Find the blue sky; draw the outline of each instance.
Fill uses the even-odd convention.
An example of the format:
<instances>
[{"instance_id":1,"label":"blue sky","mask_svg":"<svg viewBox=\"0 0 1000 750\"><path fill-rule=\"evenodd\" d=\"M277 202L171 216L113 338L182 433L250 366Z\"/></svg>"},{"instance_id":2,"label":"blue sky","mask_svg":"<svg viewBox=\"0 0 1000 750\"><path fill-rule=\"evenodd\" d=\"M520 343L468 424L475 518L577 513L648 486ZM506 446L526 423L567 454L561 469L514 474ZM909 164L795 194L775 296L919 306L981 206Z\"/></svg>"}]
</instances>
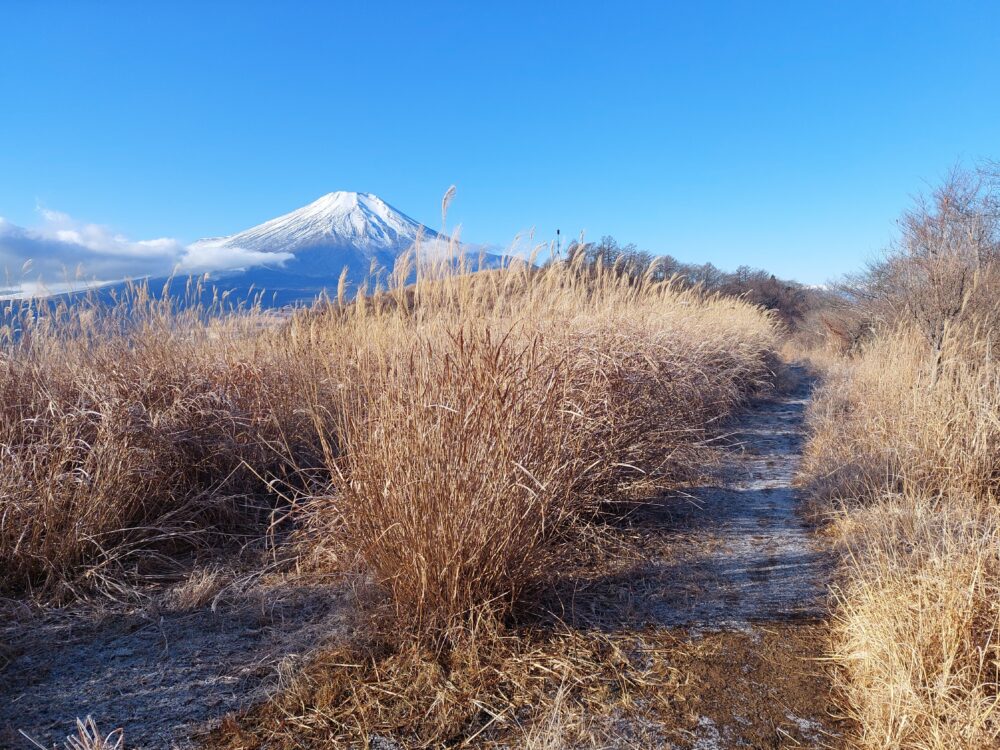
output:
<instances>
[{"instance_id":1,"label":"blue sky","mask_svg":"<svg viewBox=\"0 0 1000 750\"><path fill-rule=\"evenodd\" d=\"M409 215L436 226L442 193L453 183L459 188L451 215L471 241L505 243L532 226L540 240L585 231L591 239L608 233L652 251L729 268L745 263L814 283L854 268L889 241L896 217L914 195L958 162L1000 155L1000 3L923 2L555 3L82 3L6 0L0 7L0 216L21 227L39 224L38 205L110 227L134 239L169 237L183 241L238 231L338 189L373 191Z\"/></svg>"}]
</instances>

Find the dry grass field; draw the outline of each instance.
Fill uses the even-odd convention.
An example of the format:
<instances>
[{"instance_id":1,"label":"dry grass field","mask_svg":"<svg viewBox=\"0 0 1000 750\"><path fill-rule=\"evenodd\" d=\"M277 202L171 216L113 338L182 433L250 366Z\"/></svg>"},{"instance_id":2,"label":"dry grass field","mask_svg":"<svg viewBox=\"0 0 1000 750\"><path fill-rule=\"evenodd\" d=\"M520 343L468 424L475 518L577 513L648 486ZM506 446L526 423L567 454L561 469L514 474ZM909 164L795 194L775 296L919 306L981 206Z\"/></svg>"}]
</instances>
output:
<instances>
[{"instance_id":1,"label":"dry grass field","mask_svg":"<svg viewBox=\"0 0 1000 750\"><path fill-rule=\"evenodd\" d=\"M832 653L840 668L840 696L859 727L858 747L950 750L995 747L1000 740L1000 513L1000 366L996 354L1000 329L998 261L1000 257L995 181L958 174L903 218L902 246L864 278L858 306L874 330L848 353L816 357L826 379L811 408L811 440L805 456L804 479L844 552L843 574L837 590Z\"/></svg>"},{"instance_id":2,"label":"dry grass field","mask_svg":"<svg viewBox=\"0 0 1000 750\"><path fill-rule=\"evenodd\" d=\"M554 559L576 522L640 487L653 487L690 469L707 426L765 382L776 333L772 319L749 304L673 290L669 282L631 282L609 269L584 270L554 266L539 272L521 263L500 272L469 275L431 267L417 284L373 293L366 304L323 303L278 326L261 326L252 312L223 316L154 298L141 288L113 308L22 309L9 327L0 367L2 397L2 585L6 591L56 599L96 592L113 594L129 581L162 574L182 550L261 532L274 512L292 512L322 545L345 544L331 556L358 556L388 588L401 616L420 631L436 632L493 606L502 614Z\"/></svg>"},{"instance_id":3,"label":"dry grass field","mask_svg":"<svg viewBox=\"0 0 1000 750\"><path fill-rule=\"evenodd\" d=\"M693 477L709 459L711 427L769 382L778 329L773 316L750 304L654 280L653 269L639 280L614 267L556 264L539 269L517 261L504 270L474 274L441 262L421 268L416 285L403 285L407 267L358 304L327 300L278 324L263 324L259 312L184 306L138 287L117 304L10 308L1 359L0 582L6 596L50 604L106 598L122 601L147 597L152 586L193 576L185 596L208 600L198 593L208 559L257 545L263 556L317 576L342 575L371 584L372 636L365 652L419 660L421 669L399 673L415 687L461 657L481 665L469 701L490 684L489 670L528 657L531 648L506 633L512 618L532 609L541 591L596 544L594 518ZM440 725L420 740L429 744L475 731L479 712ZM366 736L368 704L337 709L356 717L354 737ZM371 674L350 690L356 696L387 667L376 658Z\"/></svg>"},{"instance_id":4,"label":"dry grass field","mask_svg":"<svg viewBox=\"0 0 1000 750\"><path fill-rule=\"evenodd\" d=\"M799 746L950 750L995 747L1000 739L1000 390L999 215L993 179L959 174L903 218L899 247L787 326L774 311L670 279L582 257L541 267L521 262L478 274L451 262L422 263L410 285L413 257L353 303L340 296L281 317L216 301L192 306L137 286L116 303L9 305L0 345L0 578L5 614L101 611L156 624L169 648L167 613L224 622L279 649L275 680L248 705L230 699L192 741L213 749L356 747L654 747ZM81 720L69 748L154 747L113 732ZM296 605L316 615L301 642L274 642L257 623L292 632ZM837 562L830 603L788 601L790 593L826 587L827 544ZM351 603L349 616L331 615L325 585ZM779 363L778 353L810 363L811 375ZM95 662L124 650L105 637ZM820 535L798 513L801 493Z\"/></svg>"},{"instance_id":5,"label":"dry grass field","mask_svg":"<svg viewBox=\"0 0 1000 750\"><path fill-rule=\"evenodd\" d=\"M972 327L949 332L939 374L934 375L932 351L920 337L905 329L890 331L867 346L852 362L835 365L814 404L811 417L814 434L806 459L808 476L819 496L834 499L832 530L847 554L838 600L833 651L842 668L842 691L863 732L862 748L980 748L994 746L1000 736L1000 716L997 712L1000 664L997 628L1000 623L1000 522L996 502L1000 470L1000 369L989 353L990 341Z\"/></svg>"}]
</instances>

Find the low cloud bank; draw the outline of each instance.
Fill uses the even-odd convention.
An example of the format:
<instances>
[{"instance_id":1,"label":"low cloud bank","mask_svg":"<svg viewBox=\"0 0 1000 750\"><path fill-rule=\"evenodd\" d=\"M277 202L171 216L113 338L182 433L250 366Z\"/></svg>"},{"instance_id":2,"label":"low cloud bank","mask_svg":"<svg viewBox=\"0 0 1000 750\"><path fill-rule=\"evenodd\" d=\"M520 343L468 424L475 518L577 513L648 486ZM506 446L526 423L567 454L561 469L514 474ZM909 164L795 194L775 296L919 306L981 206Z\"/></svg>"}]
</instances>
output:
<instances>
[{"instance_id":1,"label":"low cloud bank","mask_svg":"<svg viewBox=\"0 0 1000 750\"><path fill-rule=\"evenodd\" d=\"M188 245L171 238L132 240L102 225L79 222L60 212L40 208L41 225L33 228L22 227L0 218L0 297L25 297L48 294L131 278L190 274L240 269L263 265L281 266L294 256L290 253L270 253L223 246L219 243L203 242Z\"/></svg>"}]
</instances>

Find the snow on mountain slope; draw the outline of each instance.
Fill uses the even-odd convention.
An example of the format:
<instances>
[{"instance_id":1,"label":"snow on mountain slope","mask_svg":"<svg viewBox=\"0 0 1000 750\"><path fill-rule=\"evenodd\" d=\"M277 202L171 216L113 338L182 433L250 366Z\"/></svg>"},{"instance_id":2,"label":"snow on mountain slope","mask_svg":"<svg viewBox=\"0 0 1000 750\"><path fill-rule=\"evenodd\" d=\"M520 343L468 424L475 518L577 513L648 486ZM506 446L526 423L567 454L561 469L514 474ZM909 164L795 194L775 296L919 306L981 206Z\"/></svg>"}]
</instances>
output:
<instances>
[{"instance_id":1,"label":"snow on mountain slope","mask_svg":"<svg viewBox=\"0 0 1000 750\"><path fill-rule=\"evenodd\" d=\"M419 224L372 193L332 192L297 210L233 235L203 239L186 246L174 241L161 240L133 243L99 232L95 246L93 226L65 225L70 219L54 213L63 222L47 233L32 233L15 227L13 232L0 218L0 247L0 261L4 258L3 234L25 244L25 238L52 254L52 246L62 250L64 262L90 252L95 261L88 272L95 282L67 286L65 291L57 282L35 293L31 283L21 281L8 288L0 287L0 299L40 296L76 296L80 288L100 286L99 294L110 299L127 285L124 278L147 279L152 290L162 289L168 278L209 273L211 292L228 292L231 300L248 301L264 291L264 305L306 304L324 291L336 292L342 271L347 270L347 290L351 295L367 283L371 289L373 265L382 281L401 255L417 245L422 258L440 259L455 251L450 238ZM505 261L503 256L486 253L468 245L457 244L470 269L495 268ZM86 229L90 244L78 239ZM114 272L107 271L112 258ZM16 259L19 246L13 247ZM146 259L146 267L137 261Z\"/></svg>"},{"instance_id":2,"label":"snow on mountain slope","mask_svg":"<svg viewBox=\"0 0 1000 750\"><path fill-rule=\"evenodd\" d=\"M345 266L351 277L367 274L373 261L385 268L390 268L397 257L416 243L419 237L430 244L442 238L438 233L428 229L372 194L339 191L325 195L304 207L231 236L200 240L192 245L193 250L211 250L239 249L267 253L290 253L295 257L280 266L290 273L312 277L337 277Z\"/></svg>"}]
</instances>

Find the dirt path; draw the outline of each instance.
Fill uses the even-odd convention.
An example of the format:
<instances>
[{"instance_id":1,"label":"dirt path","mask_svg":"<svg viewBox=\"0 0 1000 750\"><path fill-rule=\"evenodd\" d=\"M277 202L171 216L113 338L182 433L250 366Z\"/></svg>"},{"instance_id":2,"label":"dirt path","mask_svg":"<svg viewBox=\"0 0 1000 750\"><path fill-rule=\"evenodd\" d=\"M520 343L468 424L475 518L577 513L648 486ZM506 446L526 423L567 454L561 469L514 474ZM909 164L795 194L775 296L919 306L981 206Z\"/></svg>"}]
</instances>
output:
<instances>
[{"instance_id":1,"label":"dirt path","mask_svg":"<svg viewBox=\"0 0 1000 750\"><path fill-rule=\"evenodd\" d=\"M691 502L672 508L669 528L663 540L665 559L670 561L663 572L671 582L654 601L658 623L665 625L732 630L746 629L752 622L777 622L823 616L830 561L799 513L800 498L793 484L804 441L804 418L812 383L804 372L792 370L793 385L776 397L756 404L729 427L723 461L711 483L691 490Z\"/></svg>"},{"instance_id":2,"label":"dirt path","mask_svg":"<svg viewBox=\"0 0 1000 750\"><path fill-rule=\"evenodd\" d=\"M688 498L667 497L638 509L629 519L627 530L643 560L596 579L575 583L574 610L566 616L579 625L615 632L641 632L644 638L673 642L672 666L684 675L679 699L659 719L667 728L661 747L707 750L731 748L836 747L844 727L831 715L830 686L822 658L828 640L825 620L831 556L799 513L800 498L793 484L804 441L804 418L813 383L803 369L791 368L781 393L751 405L726 427L722 460L703 485L687 489Z\"/></svg>"},{"instance_id":3,"label":"dirt path","mask_svg":"<svg viewBox=\"0 0 1000 750\"><path fill-rule=\"evenodd\" d=\"M686 665L694 683L701 717L689 737L691 747L701 750L747 747L837 747L844 727L830 715L830 686L822 659L828 640L824 620L832 560L799 512L800 498L793 484L805 439L804 417L813 383L803 370L792 370L785 392L748 410L731 426L730 445L714 482L692 491L693 503L674 515L663 553L671 563L655 575L666 584L651 601L651 612L661 625L686 628L692 645L702 640L704 649L693 649Z\"/></svg>"}]
</instances>

